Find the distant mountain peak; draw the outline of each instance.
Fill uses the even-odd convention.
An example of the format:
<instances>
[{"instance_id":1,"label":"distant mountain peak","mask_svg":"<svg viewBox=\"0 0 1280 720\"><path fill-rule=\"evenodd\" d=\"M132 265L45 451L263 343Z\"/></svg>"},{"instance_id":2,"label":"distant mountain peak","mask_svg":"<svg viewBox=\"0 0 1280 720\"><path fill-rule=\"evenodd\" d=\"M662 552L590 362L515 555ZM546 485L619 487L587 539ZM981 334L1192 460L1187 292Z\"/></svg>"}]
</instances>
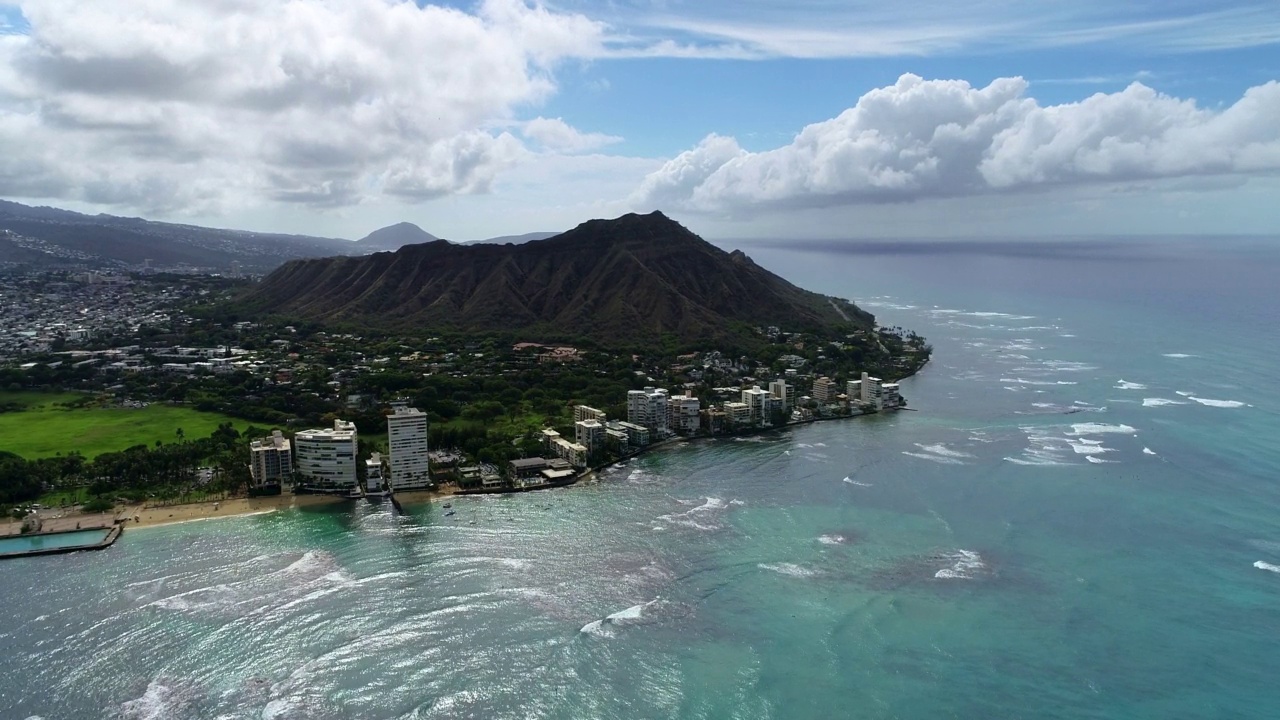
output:
<instances>
[{"instance_id":1,"label":"distant mountain peak","mask_svg":"<svg viewBox=\"0 0 1280 720\"><path fill-rule=\"evenodd\" d=\"M441 239L425 231L415 224L408 222L400 222L374 231L357 242L360 246L378 250L396 250L403 246L431 242Z\"/></svg>"}]
</instances>

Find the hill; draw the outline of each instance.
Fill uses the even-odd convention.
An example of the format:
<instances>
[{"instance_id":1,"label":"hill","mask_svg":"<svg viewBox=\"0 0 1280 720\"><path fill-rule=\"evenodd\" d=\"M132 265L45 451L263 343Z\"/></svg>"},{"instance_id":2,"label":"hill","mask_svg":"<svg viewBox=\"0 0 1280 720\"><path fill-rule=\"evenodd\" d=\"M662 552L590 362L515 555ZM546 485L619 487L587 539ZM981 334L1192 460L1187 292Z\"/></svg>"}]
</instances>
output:
<instances>
[{"instance_id":1,"label":"hill","mask_svg":"<svg viewBox=\"0 0 1280 720\"><path fill-rule=\"evenodd\" d=\"M518 235L511 235L494 237L481 240L472 241L463 244L523 244L529 242L547 239L560 234L559 232L532 232Z\"/></svg>"},{"instance_id":2,"label":"hill","mask_svg":"<svg viewBox=\"0 0 1280 720\"><path fill-rule=\"evenodd\" d=\"M375 231L356 242L359 252L374 252L384 250L396 250L406 245L417 244L435 241L440 239L423 230L417 225L407 222L402 222Z\"/></svg>"},{"instance_id":3,"label":"hill","mask_svg":"<svg viewBox=\"0 0 1280 720\"><path fill-rule=\"evenodd\" d=\"M607 345L631 345L666 337L684 343L749 335L751 327L774 325L785 329L833 335L871 326L875 318L850 303L805 291L757 265L741 251L724 252L660 213L590 221L552 238L518 245L454 244L441 240L368 256L295 260L272 272L237 304L241 311L392 330L520 331L546 340L588 337Z\"/></svg>"},{"instance_id":4,"label":"hill","mask_svg":"<svg viewBox=\"0 0 1280 720\"><path fill-rule=\"evenodd\" d=\"M182 267L227 273L235 262L246 273L266 273L291 258L318 257L361 252L352 242L340 239L219 229L106 215L90 215L49 207L34 207L0 200L0 264L20 264L35 267L71 266L124 269L142 266L148 259L155 268Z\"/></svg>"}]
</instances>

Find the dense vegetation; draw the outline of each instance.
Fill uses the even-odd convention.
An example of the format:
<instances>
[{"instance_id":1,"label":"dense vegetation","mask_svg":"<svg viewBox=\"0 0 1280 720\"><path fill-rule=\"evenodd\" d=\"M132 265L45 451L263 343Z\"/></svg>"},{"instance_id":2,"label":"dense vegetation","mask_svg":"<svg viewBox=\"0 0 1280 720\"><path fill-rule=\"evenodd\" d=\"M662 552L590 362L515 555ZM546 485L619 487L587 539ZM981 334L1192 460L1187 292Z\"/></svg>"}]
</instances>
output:
<instances>
[{"instance_id":1,"label":"dense vegetation","mask_svg":"<svg viewBox=\"0 0 1280 720\"><path fill-rule=\"evenodd\" d=\"M46 503L87 501L93 498L132 500L174 501L232 494L244 490L250 478L245 460L243 436L229 423L220 426L207 438L189 439L177 430L171 443L158 441L152 446L138 445L116 452L105 452L90 460L76 452L44 458L29 460L8 452L0 452L0 505L11 505L44 499ZM196 474L199 467L210 467L216 471L203 480ZM247 435L260 436L266 431L250 430Z\"/></svg>"}]
</instances>

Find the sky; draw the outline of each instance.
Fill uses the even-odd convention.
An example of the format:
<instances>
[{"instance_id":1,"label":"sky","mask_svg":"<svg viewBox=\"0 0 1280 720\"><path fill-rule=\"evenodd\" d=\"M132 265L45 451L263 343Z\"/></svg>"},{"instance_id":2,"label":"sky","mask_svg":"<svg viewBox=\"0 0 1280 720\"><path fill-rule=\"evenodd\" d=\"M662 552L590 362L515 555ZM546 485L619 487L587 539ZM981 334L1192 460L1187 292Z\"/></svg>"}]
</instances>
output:
<instances>
[{"instance_id":1,"label":"sky","mask_svg":"<svg viewBox=\"0 0 1280 720\"><path fill-rule=\"evenodd\" d=\"M569 228L588 219L659 209L705 237L787 239L1225 234L1280 235L1280 4L1272 0L913 0L595 0L442 2L386 0L33 0L0 2L0 198L77 210L224 227L354 238L403 220L454 241Z\"/></svg>"}]
</instances>

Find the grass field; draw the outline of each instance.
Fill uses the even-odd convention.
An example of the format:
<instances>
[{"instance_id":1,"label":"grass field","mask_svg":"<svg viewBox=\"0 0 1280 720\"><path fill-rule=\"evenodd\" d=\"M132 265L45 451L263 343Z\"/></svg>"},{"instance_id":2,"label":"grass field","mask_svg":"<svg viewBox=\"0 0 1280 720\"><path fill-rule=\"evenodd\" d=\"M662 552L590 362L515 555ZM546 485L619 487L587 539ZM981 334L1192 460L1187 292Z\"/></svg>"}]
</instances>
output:
<instances>
[{"instance_id":1,"label":"grass field","mask_svg":"<svg viewBox=\"0 0 1280 720\"><path fill-rule=\"evenodd\" d=\"M0 404L21 403L27 406L26 411L0 413L0 449L31 459L78 451L89 459L104 452L119 451L138 444L153 445L157 439L169 443L177 441L176 429L181 428L188 439L208 437L222 422L231 422L241 432L252 423L218 414L199 412L188 408L154 404L141 408L100 407L70 410L55 405L83 397L76 394L48 394L24 392L0 392Z\"/></svg>"}]
</instances>

